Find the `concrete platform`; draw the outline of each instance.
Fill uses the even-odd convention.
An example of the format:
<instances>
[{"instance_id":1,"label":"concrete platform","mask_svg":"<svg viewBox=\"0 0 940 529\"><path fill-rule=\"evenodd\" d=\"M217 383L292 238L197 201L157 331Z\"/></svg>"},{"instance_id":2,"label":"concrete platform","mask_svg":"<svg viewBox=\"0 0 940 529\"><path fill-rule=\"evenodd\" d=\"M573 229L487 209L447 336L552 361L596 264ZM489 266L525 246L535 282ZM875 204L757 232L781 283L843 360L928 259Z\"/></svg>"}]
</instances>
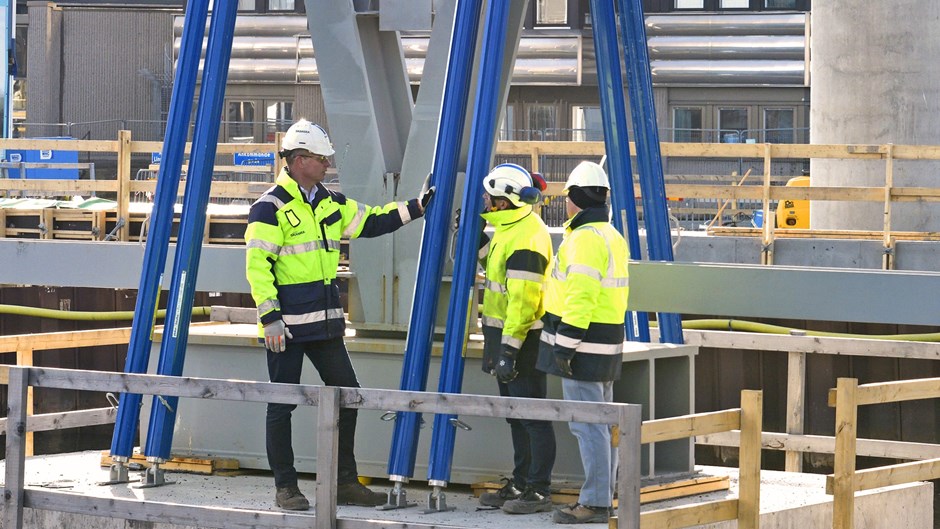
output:
<instances>
[{"instance_id":1,"label":"concrete platform","mask_svg":"<svg viewBox=\"0 0 940 529\"><path fill-rule=\"evenodd\" d=\"M26 487L75 494L75 503L85 497L135 499L139 501L266 511L277 511L273 503L273 481L269 473L252 471L243 474L209 476L167 472L167 478L175 484L141 490L128 485L98 486L97 482L107 478L107 469L100 467L100 451L85 452L26 458ZM480 510L478 502L468 487L454 487L447 490L447 503L457 508L452 512L423 514L429 489L420 482L408 487L409 499L419 502L417 507L394 511L378 511L370 508L338 506L338 518L353 520L386 520L404 523L433 525L437 527L496 529L532 529L553 527L551 513L511 516L497 510ZM825 476L762 471L760 527L768 529L813 529L831 527L832 498L824 493ZM858 494L856 500L855 529L929 529L933 527L933 486L929 483L913 483ZM141 523L101 517L25 509L24 526L33 529L129 529L133 528L188 529L178 525ZM737 469L721 467L697 467L701 472L712 475L728 475L731 480L731 490L643 505L644 511L737 497ZM302 475L300 487L310 499L316 490L312 475ZM731 521L706 526L710 529L734 529L738 524ZM387 490L388 482L377 480L372 485L373 490ZM310 527L313 523L313 510L295 516L311 518ZM603 523L585 527L606 527Z\"/></svg>"}]
</instances>

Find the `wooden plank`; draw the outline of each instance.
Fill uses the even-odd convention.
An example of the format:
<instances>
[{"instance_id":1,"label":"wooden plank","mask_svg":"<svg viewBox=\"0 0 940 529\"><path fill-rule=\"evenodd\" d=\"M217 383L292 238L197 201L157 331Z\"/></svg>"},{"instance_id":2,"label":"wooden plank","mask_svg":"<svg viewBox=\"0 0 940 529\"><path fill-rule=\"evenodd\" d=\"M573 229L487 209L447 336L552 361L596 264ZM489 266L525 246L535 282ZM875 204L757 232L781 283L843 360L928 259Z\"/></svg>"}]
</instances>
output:
<instances>
[{"instance_id":1,"label":"wooden plank","mask_svg":"<svg viewBox=\"0 0 940 529\"><path fill-rule=\"evenodd\" d=\"M76 427L106 424L114 424L116 415L116 409L111 407L94 409L42 414L29 416L27 420L27 432L58 430ZM7 419L3 417L0 421L0 435L6 435Z\"/></svg>"},{"instance_id":2,"label":"wooden plank","mask_svg":"<svg viewBox=\"0 0 940 529\"><path fill-rule=\"evenodd\" d=\"M23 138L5 138L0 140L0 149L33 150L59 150L89 152L116 152L118 149L116 141L106 140L54 140Z\"/></svg>"},{"instance_id":3,"label":"wooden plank","mask_svg":"<svg viewBox=\"0 0 940 529\"><path fill-rule=\"evenodd\" d=\"M739 458L739 480L738 493L739 497L737 515L739 529L755 529L759 528L761 441L763 400L761 391L745 390L741 392L741 444Z\"/></svg>"},{"instance_id":4,"label":"wooden plank","mask_svg":"<svg viewBox=\"0 0 940 529\"><path fill-rule=\"evenodd\" d=\"M786 429L788 434L802 434L804 425L805 386L806 380L806 353L800 352L788 352L787 387L786 414ZM785 454L785 471L790 472L802 472L802 452L789 450Z\"/></svg>"},{"instance_id":5,"label":"wooden plank","mask_svg":"<svg viewBox=\"0 0 940 529\"><path fill-rule=\"evenodd\" d=\"M172 455L169 460L160 464L161 468L167 471L175 471L209 475L219 471L234 471L240 468L237 460L217 457L199 457ZM136 449L127 461L137 464L144 468L149 468L153 464ZM100 463L102 467L110 467L113 461L109 451L102 451Z\"/></svg>"},{"instance_id":6,"label":"wooden plank","mask_svg":"<svg viewBox=\"0 0 940 529\"><path fill-rule=\"evenodd\" d=\"M835 419L836 447L834 463L834 482L832 488L834 494L832 525L833 529L852 529L854 525L854 480L856 464L856 446L857 410L856 391L858 384L856 379L839 378L837 382L837 394L838 400Z\"/></svg>"},{"instance_id":7,"label":"wooden plank","mask_svg":"<svg viewBox=\"0 0 940 529\"><path fill-rule=\"evenodd\" d=\"M702 413L672 418L660 419L644 421L641 432L641 443L645 444L669 440L686 438L698 435L705 435L710 433L721 432L740 428L740 408L715 412Z\"/></svg>"},{"instance_id":8,"label":"wooden plank","mask_svg":"<svg viewBox=\"0 0 940 529\"><path fill-rule=\"evenodd\" d=\"M315 527L319 529L331 529L335 527L336 521L336 511L337 491L335 486L338 475L338 425L340 409L340 389L335 387L325 387L320 393L320 401L317 412L317 427L316 496L316 512L317 516Z\"/></svg>"},{"instance_id":9,"label":"wooden plank","mask_svg":"<svg viewBox=\"0 0 940 529\"><path fill-rule=\"evenodd\" d=\"M868 439L857 439L857 455L861 456L893 459L920 460L940 458L940 445L929 443L922 443ZM800 435L771 432L763 432L762 437L762 449L828 454L835 454L835 438L830 436L808 435ZM739 446L739 432L725 432L696 437L696 444L702 445L729 446L735 447Z\"/></svg>"},{"instance_id":10,"label":"wooden plank","mask_svg":"<svg viewBox=\"0 0 940 529\"><path fill-rule=\"evenodd\" d=\"M129 238L129 214L130 192L129 184L131 180L131 152L130 148L131 138L131 131L122 130L118 132L117 163L117 180L118 184L117 195L118 208L117 215L118 223L122 220L126 223L118 232L118 241L127 242Z\"/></svg>"},{"instance_id":11,"label":"wooden plank","mask_svg":"<svg viewBox=\"0 0 940 529\"><path fill-rule=\"evenodd\" d=\"M9 529L21 529L23 523L25 466L26 446L26 433L27 411L26 405L28 385L28 370L19 368L9 368L7 421L13 426L5 437L5 477L2 502L3 502L2 527Z\"/></svg>"},{"instance_id":12,"label":"wooden plank","mask_svg":"<svg viewBox=\"0 0 940 529\"><path fill-rule=\"evenodd\" d=\"M84 180L62 179L0 179L0 191L27 191L31 193L58 193L63 194L105 192L117 192L119 185L116 180Z\"/></svg>"},{"instance_id":13,"label":"wooden plank","mask_svg":"<svg viewBox=\"0 0 940 529\"><path fill-rule=\"evenodd\" d=\"M857 392L857 405L865 405L927 399L940 398L940 378L925 378L927 379L907 380L859 385ZM828 403L830 407L836 406L837 389L830 389L828 396Z\"/></svg>"},{"instance_id":14,"label":"wooden plank","mask_svg":"<svg viewBox=\"0 0 940 529\"><path fill-rule=\"evenodd\" d=\"M105 345L116 345L129 343L131 328L102 329L81 331L70 331L36 334L28 334L5 336L0 336L0 353L14 352L24 347L28 347L35 351L70 348L90 347Z\"/></svg>"},{"instance_id":15,"label":"wooden plank","mask_svg":"<svg viewBox=\"0 0 940 529\"><path fill-rule=\"evenodd\" d=\"M856 471L854 483L854 491L861 491L919 481L927 481L940 478L940 458L923 461L911 462ZM834 494L835 486L835 480L833 475L828 475L826 482L826 494Z\"/></svg>"},{"instance_id":16,"label":"wooden plank","mask_svg":"<svg viewBox=\"0 0 940 529\"><path fill-rule=\"evenodd\" d=\"M29 367L34 365L34 358L33 349L27 345L22 345L16 352L16 366ZM34 392L32 387L27 387L26 396L24 403L28 422L28 417L34 413ZM34 455L34 436L33 432L29 430L27 425L25 437L25 453L28 457Z\"/></svg>"},{"instance_id":17,"label":"wooden plank","mask_svg":"<svg viewBox=\"0 0 940 529\"><path fill-rule=\"evenodd\" d=\"M730 479L726 477L717 477L712 480L660 490L652 491L641 490L640 500L642 504L671 499L685 497L717 491L730 489Z\"/></svg>"},{"instance_id":18,"label":"wooden plank","mask_svg":"<svg viewBox=\"0 0 940 529\"><path fill-rule=\"evenodd\" d=\"M666 509L648 511L641 514L641 529L677 529L691 526L695 526L736 519L738 510L738 500L731 499L677 507ZM617 527L617 518L612 518L610 522L612 528Z\"/></svg>"}]
</instances>

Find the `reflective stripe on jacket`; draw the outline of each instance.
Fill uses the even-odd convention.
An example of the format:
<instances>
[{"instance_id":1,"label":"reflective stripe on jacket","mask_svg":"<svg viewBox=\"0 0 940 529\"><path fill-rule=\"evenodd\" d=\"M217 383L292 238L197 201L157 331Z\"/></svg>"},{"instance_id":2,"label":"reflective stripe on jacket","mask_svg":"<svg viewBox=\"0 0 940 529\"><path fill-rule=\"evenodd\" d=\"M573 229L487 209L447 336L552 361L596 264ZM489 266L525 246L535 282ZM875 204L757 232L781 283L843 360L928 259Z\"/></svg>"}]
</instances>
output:
<instances>
[{"instance_id":1,"label":"reflective stripe on jacket","mask_svg":"<svg viewBox=\"0 0 940 529\"><path fill-rule=\"evenodd\" d=\"M545 289L545 313L538 364L540 370L561 376L561 371L555 366L554 354L570 358L574 379L592 381L611 381L619 378L621 368L625 317L629 287L627 266L629 251L626 241L609 222L607 208L590 208L576 214L567 224L565 236L552 263Z\"/></svg>"},{"instance_id":2,"label":"reflective stripe on jacket","mask_svg":"<svg viewBox=\"0 0 940 529\"><path fill-rule=\"evenodd\" d=\"M417 201L390 203L382 207L366 206L318 184L309 203L297 183L285 169L278 175L275 185L268 190L251 206L246 233L246 273L253 298L258 308L259 336L263 336L262 325L282 318L293 336L292 342L318 340L344 335L345 319L335 279L340 259L340 238L374 237L394 231L421 215Z\"/></svg>"},{"instance_id":3,"label":"reflective stripe on jacket","mask_svg":"<svg viewBox=\"0 0 940 529\"><path fill-rule=\"evenodd\" d=\"M481 251L480 258L485 267L486 275L483 298L484 356L482 371L491 372L500 353L504 350L517 357L516 369L523 373L533 370L538 348L538 330L543 326L540 319L544 312L542 300L543 286L552 251L551 239L547 227L539 216L532 211L532 206L527 205L519 208L487 212L481 216L496 228L493 237Z\"/></svg>"}]
</instances>

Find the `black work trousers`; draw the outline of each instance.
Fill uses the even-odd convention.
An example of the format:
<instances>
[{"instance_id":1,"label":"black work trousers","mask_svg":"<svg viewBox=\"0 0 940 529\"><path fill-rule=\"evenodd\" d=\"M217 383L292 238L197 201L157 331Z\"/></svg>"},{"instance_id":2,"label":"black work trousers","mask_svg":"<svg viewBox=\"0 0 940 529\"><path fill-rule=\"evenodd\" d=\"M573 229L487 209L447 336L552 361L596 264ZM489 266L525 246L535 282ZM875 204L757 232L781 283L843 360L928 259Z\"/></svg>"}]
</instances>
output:
<instances>
[{"instance_id":1,"label":"black work trousers","mask_svg":"<svg viewBox=\"0 0 940 529\"><path fill-rule=\"evenodd\" d=\"M278 353L267 350L268 369L271 382L296 384L300 382L304 356L310 359L325 385L359 388L360 386L342 337L326 340L288 344L285 351ZM294 464L294 453L292 447L291 415L296 405L268 403L266 418L266 448L269 465L274 475L276 488L297 485L297 474ZM343 484L357 481L358 474L354 451L357 409L340 408L338 430L338 483ZM315 438L315 431L308 432L310 440Z\"/></svg>"},{"instance_id":2,"label":"black work trousers","mask_svg":"<svg viewBox=\"0 0 940 529\"><path fill-rule=\"evenodd\" d=\"M531 488L540 493L549 494L552 472L556 455L556 441L552 422L548 421L521 419L506 419L510 426L514 455L513 483L520 490ZM525 374L521 373L513 380L507 383L498 382L500 396L539 398L545 398L547 393L546 373L534 370Z\"/></svg>"}]
</instances>

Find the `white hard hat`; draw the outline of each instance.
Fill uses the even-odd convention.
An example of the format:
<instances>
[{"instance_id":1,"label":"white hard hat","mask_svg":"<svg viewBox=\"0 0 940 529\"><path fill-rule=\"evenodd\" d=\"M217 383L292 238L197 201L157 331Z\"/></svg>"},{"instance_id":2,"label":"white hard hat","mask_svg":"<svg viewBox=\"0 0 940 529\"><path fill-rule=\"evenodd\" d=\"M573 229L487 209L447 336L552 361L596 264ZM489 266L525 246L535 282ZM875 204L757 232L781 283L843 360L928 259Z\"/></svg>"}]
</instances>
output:
<instances>
[{"instance_id":1,"label":"white hard hat","mask_svg":"<svg viewBox=\"0 0 940 529\"><path fill-rule=\"evenodd\" d=\"M602 187L609 190L610 188L609 181L606 173L602 167L595 163L587 161L583 161L572 170L563 189L566 191L572 186L585 187Z\"/></svg>"},{"instance_id":2,"label":"white hard hat","mask_svg":"<svg viewBox=\"0 0 940 529\"><path fill-rule=\"evenodd\" d=\"M491 196L505 198L517 207L527 204L535 204L541 199L541 190L534 185L533 179L529 172L521 166L510 163L505 163L494 167L484 180L484 188Z\"/></svg>"},{"instance_id":3,"label":"white hard hat","mask_svg":"<svg viewBox=\"0 0 940 529\"><path fill-rule=\"evenodd\" d=\"M304 149L312 153L327 156L332 156L335 152L326 131L321 127L305 119L300 119L291 126L284 135L281 145L281 155L283 156L296 149Z\"/></svg>"}]
</instances>

